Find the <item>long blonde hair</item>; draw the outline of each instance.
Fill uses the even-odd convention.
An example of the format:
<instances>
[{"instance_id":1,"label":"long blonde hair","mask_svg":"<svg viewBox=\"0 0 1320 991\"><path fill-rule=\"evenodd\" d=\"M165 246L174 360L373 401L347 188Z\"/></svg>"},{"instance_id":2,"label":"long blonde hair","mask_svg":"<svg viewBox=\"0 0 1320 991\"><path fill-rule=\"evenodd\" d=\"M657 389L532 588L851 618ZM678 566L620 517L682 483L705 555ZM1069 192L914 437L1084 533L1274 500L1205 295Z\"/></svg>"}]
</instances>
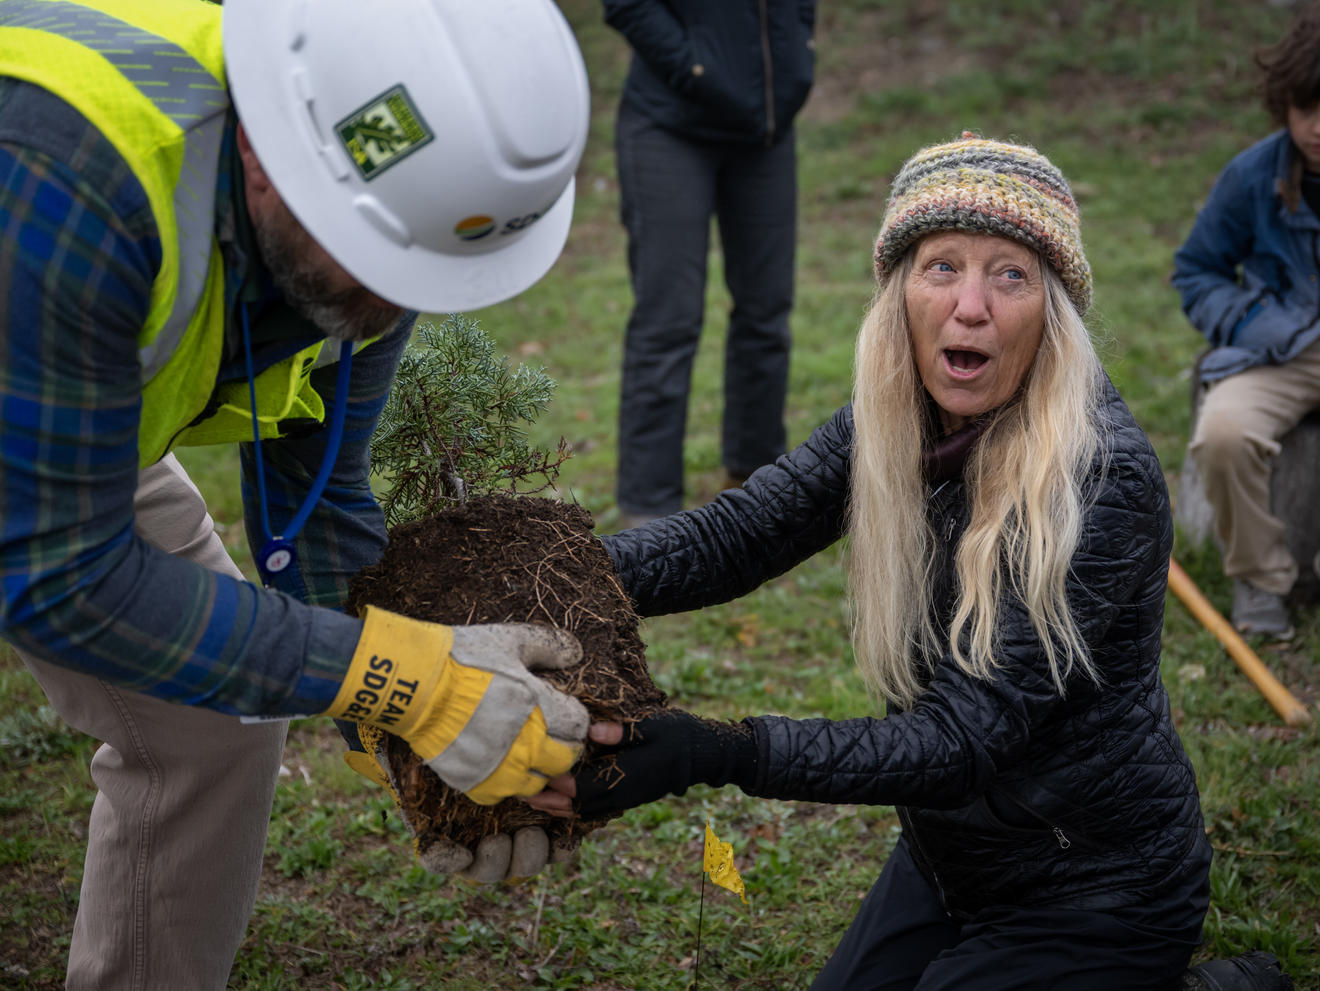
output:
<instances>
[{"instance_id":1,"label":"long blonde hair","mask_svg":"<svg viewBox=\"0 0 1320 991\"><path fill-rule=\"evenodd\" d=\"M1074 668L1097 680L1091 657L1066 601L1065 581L1082 531L1088 493L1086 480L1102 441L1097 415L1102 386L1101 366L1084 324L1056 272L1041 260L1046 295L1043 333L1038 353L1016 396L997 411L969 457L964 473L971 520L956 552L957 599L948 629L935 629L932 607L936 541L925 512L931 492L922 474L922 448L931 438L926 395L912 357L904 289L912 267L912 250L880 285L858 335L853 401L855 426L850 503L850 596L853 608L853 645L858 666L869 688L905 709L917 700L937 659L948 650L959 667L974 677L989 679L997 666L997 620L1005 593L1025 604L1060 695Z\"/></svg>"}]
</instances>

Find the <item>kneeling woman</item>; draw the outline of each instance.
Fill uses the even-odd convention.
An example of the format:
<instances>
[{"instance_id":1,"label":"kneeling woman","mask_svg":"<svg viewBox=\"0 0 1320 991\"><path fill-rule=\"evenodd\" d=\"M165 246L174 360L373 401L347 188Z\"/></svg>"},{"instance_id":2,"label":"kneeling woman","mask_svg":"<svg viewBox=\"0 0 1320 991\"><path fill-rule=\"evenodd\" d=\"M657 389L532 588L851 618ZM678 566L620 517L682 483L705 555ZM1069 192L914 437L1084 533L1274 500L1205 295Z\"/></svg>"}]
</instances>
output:
<instances>
[{"instance_id":1,"label":"kneeling woman","mask_svg":"<svg viewBox=\"0 0 1320 991\"><path fill-rule=\"evenodd\" d=\"M887 716L839 721L756 716L723 733L683 713L666 713L628 728L596 726L595 738L616 741L618 774L558 778L533 803L551 812L597 816L683 792L694 783L735 784L751 795L781 799L897 805L903 835L815 989L1167 988L1187 966L1207 907L1209 856L1192 768L1175 731L1158 670L1171 526L1165 482L1151 445L1104 374L1081 319L1092 292L1073 199L1064 177L1035 149L965 137L921 151L898 174L875 249L878 292L860 331L853 401L791 453L707 506L604 539L642 615L682 611L738 597L849 533L855 653L865 678L887 702Z\"/></svg>"}]
</instances>

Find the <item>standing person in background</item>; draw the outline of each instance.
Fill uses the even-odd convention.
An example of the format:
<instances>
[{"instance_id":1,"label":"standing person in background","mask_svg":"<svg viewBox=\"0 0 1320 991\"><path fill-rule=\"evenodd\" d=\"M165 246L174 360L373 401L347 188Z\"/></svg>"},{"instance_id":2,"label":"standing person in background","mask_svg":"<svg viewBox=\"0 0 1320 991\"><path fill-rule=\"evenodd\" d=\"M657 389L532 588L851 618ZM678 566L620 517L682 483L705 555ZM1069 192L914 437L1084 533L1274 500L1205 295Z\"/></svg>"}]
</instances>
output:
<instances>
[{"instance_id":1,"label":"standing person in background","mask_svg":"<svg viewBox=\"0 0 1320 991\"><path fill-rule=\"evenodd\" d=\"M683 500L683 447L693 363L703 322L710 220L717 218L732 306L725 347L721 450L729 487L740 484L752 470L785 452L784 408L788 377L796 231L796 160L793 120L806 99L813 80L815 0L604 0L605 21L627 39L634 53L618 112L616 154L634 304L626 329L620 398L617 500L624 529L679 510Z\"/></svg>"},{"instance_id":2,"label":"standing person in background","mask_svg":"<svg viewBox=\"0 0 1320 991\"><path fill-rule=\"evenodd\" d=\"M1288 640L1294 631L1284 602L1298 575L1298 566L1289 549L1284 525L1270 510L1271 459L1280 451L1280 439L1320 403L1320 271L1315 248L1320 235L1320 5L1303 8L1285 38L1259 55L1266 109L1281 129L1236 156L1222 171L1184 244L1175 255L1174 287L1180 292L1185 314L1212 346L1200 363L1200 378L1207 384L1189 451L1201 473L1222 548L1224 572L1233 580L1232 622L1240 631Z\"/></svg>"},{"instance_id":3,"label":"standing person in background","mask_svg":"<svg viewBox=\"0 0 1320 991\"><path fill-rule=\"evenodd\" d=\"M322 0L313 7L284 0L85 0L79 3L0 2L0 519L0 627L64 721L102 742L90 764L96 794L66 976L70 991L216 991L224 987L252 909L288 717L321 713L389 729L406 740L443 780L483 804L533 790L574 761L586 730L586 710L526 670L574 663L579 644L535 625L442 627L371 609L362 619L341 612L350 577L381 556L387 533L370 488L368 445L417 311L471 310L516 295L548 271L566 239L589 112L586 71L569 27L550 0L438 5ZM246 582L218 538L202 497L171 452L176 446L241 443L245 524L264 585ZM452 869L480 866L480 877L534 874L548 854L540 831L464 849Z\"/></svg>"}]
</instances>

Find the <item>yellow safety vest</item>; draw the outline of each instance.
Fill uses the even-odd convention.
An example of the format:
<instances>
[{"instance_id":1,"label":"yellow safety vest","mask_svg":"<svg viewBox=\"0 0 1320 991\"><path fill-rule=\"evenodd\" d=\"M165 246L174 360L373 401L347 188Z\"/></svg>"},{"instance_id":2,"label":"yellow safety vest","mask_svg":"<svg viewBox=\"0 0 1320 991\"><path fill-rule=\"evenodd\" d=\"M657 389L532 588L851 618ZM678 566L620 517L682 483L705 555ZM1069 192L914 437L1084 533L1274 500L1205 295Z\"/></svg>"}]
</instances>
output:
<instances>
[{"instance_id":1,"label":"yellow safety vest","mask_svg":"<svg viewBox=\"0 0 1320 991\"><path fill-rule=\"evenodd\" d=\"M72 105L105 135L127 162L147 194L161 240L162 261L152 287L148 317L137 339L144 396L138 440L140 465L156 463L171 447L239 441L252 438L252 416L246 380L214 387L223 352L226 321L223 262L216 238L214 209L220 150L229 106L221 44L221 6L203 0L0 0L0 74L35 83ZM307 379L313 367L339 353L318 343L261 372L256 379L257 415L262 437L278 436L284 420L324 420L325 406ZM210 403L215 412L194 424Z\"/></svg>"}]
</instances>

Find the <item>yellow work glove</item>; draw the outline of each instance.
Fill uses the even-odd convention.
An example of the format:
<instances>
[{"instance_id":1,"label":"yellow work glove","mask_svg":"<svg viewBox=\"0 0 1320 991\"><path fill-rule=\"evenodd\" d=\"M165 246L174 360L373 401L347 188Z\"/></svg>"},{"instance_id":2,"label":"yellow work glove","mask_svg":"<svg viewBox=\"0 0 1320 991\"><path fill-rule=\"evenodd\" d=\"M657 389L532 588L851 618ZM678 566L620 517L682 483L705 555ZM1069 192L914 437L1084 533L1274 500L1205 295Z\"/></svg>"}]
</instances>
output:
<instances>
[{"instance_id":1,"label":"yellow work glove","mask_svg":"<svg viewBox=\"0 0 1320 991\"><path fill-rule=\"evenodd\" d=\"M581 646L567 631L531 624L496 624L453 627L420 621L368 606L361 635L345 679L327 715L374 725L407 740L414 751L444 782L480 804L493 804L512 795L532 795L543 789L546 779L569 770L581 752L589 717L579 701L550 687L530 671L568 667L581 660Z\"/></svg>"}]
</instances>

